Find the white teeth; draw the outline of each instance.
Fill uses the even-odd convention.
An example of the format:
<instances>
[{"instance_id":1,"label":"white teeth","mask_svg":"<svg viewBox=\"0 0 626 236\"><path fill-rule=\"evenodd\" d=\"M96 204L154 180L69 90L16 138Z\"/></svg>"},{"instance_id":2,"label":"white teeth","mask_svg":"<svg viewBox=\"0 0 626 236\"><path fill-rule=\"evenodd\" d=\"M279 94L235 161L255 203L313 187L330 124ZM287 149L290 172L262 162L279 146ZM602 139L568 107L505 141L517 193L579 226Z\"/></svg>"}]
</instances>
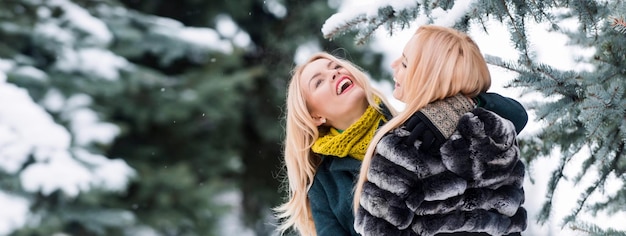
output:
<instances>
[{"instance_id":1,"label":"white teeth","mask_svg":"<svg viewBox=\"0 0 626 236\"><path fill-rule=\"evenodd\" d=\"M345 88L349 87L352 83L353 82L348 79L343 79L345 80L340 81L339 85L337 87L337 95L340 95L345 89Z\"/></svg>"}]
</instances>

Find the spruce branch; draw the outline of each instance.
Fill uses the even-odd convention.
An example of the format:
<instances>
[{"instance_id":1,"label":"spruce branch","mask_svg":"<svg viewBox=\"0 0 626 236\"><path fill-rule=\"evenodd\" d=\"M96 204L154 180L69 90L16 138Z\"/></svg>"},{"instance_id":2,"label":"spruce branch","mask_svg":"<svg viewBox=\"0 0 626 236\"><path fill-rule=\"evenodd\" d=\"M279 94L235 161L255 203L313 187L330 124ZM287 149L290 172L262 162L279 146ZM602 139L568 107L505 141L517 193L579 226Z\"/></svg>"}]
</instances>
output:
<instances>
[{"instance_id":1,"label":"spruce branch","mask_svg":"<svg viewBox=\"0 0 626 236\"><path fill-rule=\"evenodd\" d=\"M594 204L589 206L589 209L591 209L595 212L602 210L606 211L609 214L614 214L619 212L622 211L621 206L622 206L626 205L626 203L624 200L626 197L626 191L622 190L616 194L612 196L609 196L606 200L599 202L594 203Z\"/></svg>"},{"instance_id":2,"label":"spruce branch","mask_svg":"<svg viewBox=\"0 0 626 236\"><path fill-rule=\"evenodd\" d=\"M535 22L541 22L541 16L542 16L549 22L551 26L554 30L558 30L560 28L555 20L553 15L548 13L543 9L549 9L549 7L553 7L557 6L557 3L553 1L545 1L543 0L539 1L535 0L531 0L530 2L534 7L535 10L539 12L539 14L532 14L535 20Z\"/></svg>"},{"instance_id":3,"label":"spruce branch","mask_svg":"<svg viewBox=\"0 0 626 236\"><path fill-rule=\"evenodd\" d=\"M608 178L612 171L619 161L621 155L619 154L620 150L612 159L609 163L604 164L600 170L600 175L593 184L586 189L581 195L577 203L577 206L570 215L566 217L563 224L575 222L576 218L582 210L587 204L586 203L589 199L589 198L598 188L602 188L606 182Z\"/></svg>"},{"instance_id":4,"label":"spruce branch","mask_svg":"<svg viewBox=\"0 0 626 236\"><path fill-rule=\"evenodd\" d=\"M603 229L594 224L592 224L585 222L574 222L570 227L571 230L582 232L586 234L587 235L592 235L613 236L626 236L626 233L618 230L612 229L614 228Z\"/></svg>"},{"instance_id":5,"label":"spruce branch","mask_svg":"<svg viewBox=\"0 0 626 236\"><path fill-rule=\"evenodd\" d=\"M582 165L581 166L581 170L576 177L573 178L574 182L576 183L580 182L590 168L598 161L601 157L599 153L601 152L601 148L597 147L596 148L592 148L591 154L587 160L583 161Z\"/></svg>"},{"instance_id":6,"label":"spruce branch","mask_svg":"<svg viewBox=\"0 0 626 236\"><path fill-rule=\"evenodd\" d=\"M581 0L571 1L573 7L578 14L578 17L581 23L582 30L586 32L594 32L594 39L598 39L600 30L598 29L598 25L596 24L597 20L593 20L598 13L598 4L594 1Z\"/></svg>"},{"instance_id":7,"label":"spruce branch","mask_svg":"<svg viewBox=\"0 0 626 236\"><path fill-rule=\"evenodd\" d=\"M353 19L345 22L344 24L341 24L336 27L331 31L328 33L323 35L323 37L329 39L333 39L343 34L347 31L353 28L356 28L359 24L367 22L367 17L365 17L365 14L361 14Z\"/></svg>"},{"instance_id":8,"label":"spruce branch","mask_svg":"<svg viewBox=\"0 0 626 236\"><path fill-rule=\"evenodd\" d=\"M338 13L330 17L322 28L324 38L333 39L350 31L356 31L355 42L357 45L361 45L374 34L375 31L384 25L387 30L392 33L395 27L402 29L406 28L418 15L420 3L416 3L416 6L406 6L402 8L397 8L392 5L384 5L377 7L377 15L371 15L367 13L360 13L355 16L351 14ZM341 23L332 24L331 22L342 21Z\"/></svg>"},{"instance_id":9,"label":"spruce branch","mask_svg":"<svg viewBox=\"0 0 626 236\"><path fill-rule=\"evenodd\" d=\"M396 18L395 13L396 13L391 6L388 6L383 8L379 8L378 13L379 16L382 16L382 19L379 20L373 19L369 22L373 25L364 32L362 32L357 36L356 43L358 45L363 45L365 42L374 32L377 29L381 26L386 23L391 24L389 25L393 24L393 19ZM391 26L388 28L392 28Z\"/></svg>"},{"instance_id":10,"label":"spruce branch","mask_svg":"<svg viewBox=\"0 0 626 236\"><path fill-rule=\"evenodd\" d=\"M622 18L610 17L613 18L613 23L612 21L611 25L613 28L615 30L620 33L625 34L626 34L626 22L622 16Z\"/></svg>"},{"instance_id":11,"label":"spruce branch","mask_svg":"<svg viewBox=\"0 0 626 236\"><path fill-rule=\"evenodd\" d=\"M504 9L510 21L510 23L514 30L512 31L518 36L514 37L518 39L522 42L516 43L516 48L517 46L519 50L521 50L524 56L524 61L529 65L531 61L532 61L530 56L529 55L527 44L528 44L526 37L523 19L522 20L519 26L516 24L516 20L511 13L510 9L508 8L507 3L503 0L499 2ZM518 40L513 40L516 41Z\"/></svg>"},{"instance_id":12,"label":"spruce branch","mask_svg":"<svg viewBox=\"0 0 626 236\"><path fill-rule=\"evenodd\" d=\"M572 156L570 155L562 155L561 158L560 163L558 168L552 172L552 175L548 183L547 191L546 196L547 200L544 203L537 218L537 222L541 223L545 223L549 219L551 215L551 211L553 203L555 191L560 181L566 178L564 171L566 164L571 160Z\"/></svg>"}]
</instances>

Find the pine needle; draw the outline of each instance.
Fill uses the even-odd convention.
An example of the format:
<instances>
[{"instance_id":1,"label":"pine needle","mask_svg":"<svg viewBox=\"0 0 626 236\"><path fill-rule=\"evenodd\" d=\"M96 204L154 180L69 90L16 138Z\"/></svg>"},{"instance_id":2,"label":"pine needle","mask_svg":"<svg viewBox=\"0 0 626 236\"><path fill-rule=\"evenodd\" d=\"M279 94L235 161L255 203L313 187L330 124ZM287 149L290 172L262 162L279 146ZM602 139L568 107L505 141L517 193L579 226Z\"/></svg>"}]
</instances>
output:
<instances>
[{"instance_id":1,"label":"pine needle","mask_svg":"<svg viewBox=\"0 0 626 236\"><path fill-rule=\"evenodd\" d=\"M611 24L612 27L617 31L621 33L626 34L626 22L622 16L621 18L611 17L613 18L613 22Z\"/></svg>"}]
</instances>

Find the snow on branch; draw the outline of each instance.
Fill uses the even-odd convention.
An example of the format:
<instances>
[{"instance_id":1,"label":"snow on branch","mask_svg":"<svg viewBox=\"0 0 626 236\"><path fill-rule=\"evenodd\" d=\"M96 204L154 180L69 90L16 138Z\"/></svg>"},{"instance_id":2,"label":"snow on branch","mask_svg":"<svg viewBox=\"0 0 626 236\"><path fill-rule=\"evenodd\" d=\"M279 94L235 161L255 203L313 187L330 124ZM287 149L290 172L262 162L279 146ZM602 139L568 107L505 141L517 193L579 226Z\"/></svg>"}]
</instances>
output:
<instances>
[{"instance_id":1,"label":"snow on branch","mask_svg":"<svg viewBox=\"0 0 626 236\"><path fill-rule=\"evenodd\" d=\"M321 30L325 38L329 39L333 39L350 31L357 31L355 39L358 44L363 44L376 30L382 26L392 35L395 30L401 30L409 28L413 24L419 25L426 24L432 24L451 27L466 15L470 10L472 5L476 2L475 0L463 1L457 1L452 6L433 3L425 4L421 1L390 0L392 1L375 1L369 4L351 7L341 10L327 19Z\"/></svg>"},{"instance_id":2,"label":"snow on branch","mask_svg":"<svg viewBox=\"0 0 626 236\"><path fill-rule=\"evenodd\" d=\"M357 7L352 7L347 10L343 10L335 14L328 18L322 28L322 32L325 38L332 39L344 34L349 31L357 31L359 32L356 38L358 44L362 44L365 40L371 36L376 29L383 25L390 31L396 28L404 29L409 27L409 22L416 18L419 10L420 2L400 1L396 0L383 3L364 5Z\"/></svg>"}]
</instances>

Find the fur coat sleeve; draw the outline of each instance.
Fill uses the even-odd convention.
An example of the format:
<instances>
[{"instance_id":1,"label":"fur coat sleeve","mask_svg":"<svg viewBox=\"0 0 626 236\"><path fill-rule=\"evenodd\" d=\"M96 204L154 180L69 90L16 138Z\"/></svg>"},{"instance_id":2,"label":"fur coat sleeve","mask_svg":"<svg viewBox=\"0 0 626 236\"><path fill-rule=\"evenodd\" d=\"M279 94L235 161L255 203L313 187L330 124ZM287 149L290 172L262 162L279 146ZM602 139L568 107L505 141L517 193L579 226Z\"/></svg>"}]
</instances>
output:
<instances>
[{"instance_id":1,"label":"fur coat sleeve","mask_svg":"<svg viewBox=\"0 0 626 236\"><path fill-rule=\"evenodd\" d=\"M526 230L526 210L521 206L524 201L524 192L522 186L525 172L524 164L520 161L515 129L511 122L481 108L476 108L458 117L458 124L442 122L422 111L418 112L404 125L385 135L377 145L368 173L368 181L364 183L359 206L355 218L355 228L361 235L435 235L439 233L468 232L483 232L493 235L504 235ZM446 112L441 111L442 117L449 117Z\"/></svg>"}]
</instances>

